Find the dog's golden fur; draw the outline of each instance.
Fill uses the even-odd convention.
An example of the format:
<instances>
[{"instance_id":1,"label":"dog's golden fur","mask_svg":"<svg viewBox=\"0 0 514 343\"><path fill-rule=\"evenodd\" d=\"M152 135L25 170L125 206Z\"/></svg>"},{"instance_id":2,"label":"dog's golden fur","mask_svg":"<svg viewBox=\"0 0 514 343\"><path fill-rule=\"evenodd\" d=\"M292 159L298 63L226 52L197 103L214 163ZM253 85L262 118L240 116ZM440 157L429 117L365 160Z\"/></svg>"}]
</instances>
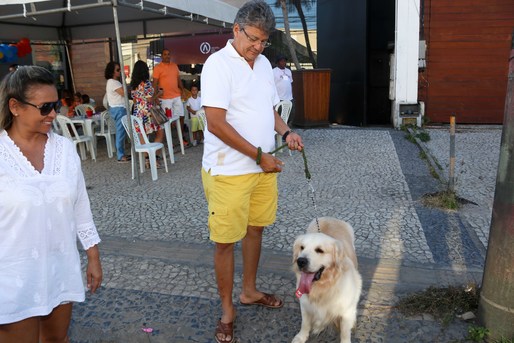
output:
<instances>
[{"instance_id":1,"label":"dog's golden fur","mask_svg":"<svg viewBox=\"0 0 514 343\"><path fill-rule=\"evenodd\" d=\"M350 343L351 328L355 325L357 307L362 285L362 279L357 270L357 259L354 246L354 237L353 228L346 222L331 217L323 217L310 223L305 234L298 237L295 241L293 248L293 268L297 276L297 294L300 298L302 317L302 326L300 332L293 338L293 343L302 343L307 340L311 331L315 334L319 333L330 324L334 324L339 330L341 343Z\"/></svg>"}]
</instances>

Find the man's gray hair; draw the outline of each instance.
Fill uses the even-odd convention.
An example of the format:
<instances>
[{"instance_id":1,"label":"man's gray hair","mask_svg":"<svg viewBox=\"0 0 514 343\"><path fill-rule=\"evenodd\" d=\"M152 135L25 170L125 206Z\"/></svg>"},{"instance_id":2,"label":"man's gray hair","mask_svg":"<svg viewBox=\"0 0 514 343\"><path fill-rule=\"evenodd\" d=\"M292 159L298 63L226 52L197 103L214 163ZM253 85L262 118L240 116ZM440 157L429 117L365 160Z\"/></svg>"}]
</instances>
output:
<instances>
[{"instance_id":1,"label":"man's gray hair","mask_svg":"<svg viewBox=\"0 0 514 343\"><path fill-rule=\"evenodd\" d=\"M234 24L238 24L242 29L246 26L250 26L255 27L263 31L269 36L275 29L275 17L273 12L269 5L265 1L261 0L250 0L243 5L239 10L234 21Z\"/></svg>"}]
</instances>

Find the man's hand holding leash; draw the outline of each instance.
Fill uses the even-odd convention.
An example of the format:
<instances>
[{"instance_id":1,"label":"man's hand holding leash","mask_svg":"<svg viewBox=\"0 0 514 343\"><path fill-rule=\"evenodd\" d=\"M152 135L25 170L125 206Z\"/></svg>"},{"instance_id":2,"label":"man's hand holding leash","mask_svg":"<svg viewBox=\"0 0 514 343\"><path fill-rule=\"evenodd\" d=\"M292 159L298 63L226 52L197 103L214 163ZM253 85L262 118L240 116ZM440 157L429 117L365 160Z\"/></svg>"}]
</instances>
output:
<instances>
[{"instance_id":1,"label":"man's hand holding leash","mask_svg":"<svg viewBox=\"0 0 514 343\"><path fill-rule=\"evenodd\" d=\"M285 163L276 157L271 153L264 153L259 147L258 150L256 163L260 165L264 172L269 173L281 172ZM290 150L295 150L302 151L304 146L301 137L297 134L291 130L287 130L282 136L287 145Z\"/></svg>"}]
</instances>

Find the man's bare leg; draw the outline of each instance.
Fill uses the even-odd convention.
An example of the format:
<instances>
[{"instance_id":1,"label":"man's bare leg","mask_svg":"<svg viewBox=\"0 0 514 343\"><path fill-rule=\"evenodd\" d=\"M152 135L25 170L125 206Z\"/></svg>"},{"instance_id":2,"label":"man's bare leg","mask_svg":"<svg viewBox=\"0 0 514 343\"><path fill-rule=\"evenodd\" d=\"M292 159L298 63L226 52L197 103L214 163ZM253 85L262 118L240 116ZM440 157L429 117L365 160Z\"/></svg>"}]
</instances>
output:
<instances>
[{"instance_id":1,"label":"man's bare leg","mask_svg":"<svg viewBox=\"0 0 514 343\"><path fill-rule=\"evenodd\" d=\"M243 280L242 291L240 297L240 303L251 303L261 299L265 294L257 290L256 285L256 278L261 251L263 228L265 227L247 226L247 233L245 237L242 241L243 263ZM276 299L268 305L277 306L280 304L280 299Z\"/></svg>"},{"instance_id":2,"label":"man's bare leg","mask_svg":"<svg viewBox=\"0 0 514 343\"><path fill-rule=\"evenodd\" d=\"M235 310L232 299L234 272L234 244L216 243L214 255L214 264L218 290L222 306L222 310L221 323L230 323L234 321L235 317ZM224 337L218 337L223 341Z\"/></svg>"}]
</instances>

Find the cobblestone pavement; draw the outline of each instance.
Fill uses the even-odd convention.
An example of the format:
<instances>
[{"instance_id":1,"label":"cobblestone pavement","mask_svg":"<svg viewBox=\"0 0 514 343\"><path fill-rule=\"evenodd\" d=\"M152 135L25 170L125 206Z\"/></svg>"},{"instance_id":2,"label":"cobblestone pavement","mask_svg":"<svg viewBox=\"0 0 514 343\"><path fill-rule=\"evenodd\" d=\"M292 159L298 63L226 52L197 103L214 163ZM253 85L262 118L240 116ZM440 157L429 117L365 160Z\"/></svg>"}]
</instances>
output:
<instances>
[{"instance_id":1,"label":"cobblestone pavement","mask_svg":"<svg viewBox=\"0 0 514 343\"><path fill-rule=\"evenodd\" d=\"M479 127L469 127L456 130L455 139L455 190L459 196L476 204L475 206L467 206L459 213L475 231L483 245L487 246L488 235L491 218L496 180L496 173L498 165L502 130L501 126ZM431 139L426 145L442 169L440 173L447 179L449 174L449 152L450 136L448 128L434 128L428 129Z\"/></svg>"},{"instance_id":2,"label":"cobblestone pavement","mask_svg":"<svg viewBox=\"0 0 514 343\"><path fill-rule=\"evenodd\" d=\"M467 324L457 321L444 328L430 316L404 317L395 310L394 306L399 297L434 285L463 284L469 281L480 282L490 213L491 192L479 181L468 190L467 183L462 183L462 196L477 203L473 208L453 213L423 206L421 195L441 190L441 184L431 176L426 162L419 157L419 148L405 139L403 132L390 129L359 129L343 127L322 129L297 130L304 138L309 169L312 175L311 183L306 181L301 153L277 153L287 165L279 178L279 207L276 224L266 229L258 281L261 290L274 292L284 298L286 304L280 311L237 305L236 336L239 342L289 342L299 329L301 320L299 306L294 296L295 279L291 269L291 247L294 240L315 216L332 216L346 220L355 227L357 252L364 284L354 342L460 342L467 334ZM100 141L98 162L84 161L83 166L95 220L102 239L101 250L105 279L101 290L75 306L70 334L73 342L213 342L213 331L220 314L212 263L213 245L208 241L207 210L200 179L202 146L188 148L184 156L175 153L176 163L170 166L169 173L159 170L159 179L152 183L149 171L141 175L140 184L130 178L130 164L120 164L106 157L105 146ZM493 179L494 189L495 166L484 162L478 171L473 170L474 163L466 162L470 173ZM444 134L435 130L429 149L440 149L444 156ZM241 286L241 260L239 246L237 252L235 299ZM329 330L308 342L335 342L337 334ZM494 159L494 145L479 152L482 159ZM153 333L144 333L143 327L153 328ZM313 206L311 186L315 191Z\"/></svg>"}]
</instances>

